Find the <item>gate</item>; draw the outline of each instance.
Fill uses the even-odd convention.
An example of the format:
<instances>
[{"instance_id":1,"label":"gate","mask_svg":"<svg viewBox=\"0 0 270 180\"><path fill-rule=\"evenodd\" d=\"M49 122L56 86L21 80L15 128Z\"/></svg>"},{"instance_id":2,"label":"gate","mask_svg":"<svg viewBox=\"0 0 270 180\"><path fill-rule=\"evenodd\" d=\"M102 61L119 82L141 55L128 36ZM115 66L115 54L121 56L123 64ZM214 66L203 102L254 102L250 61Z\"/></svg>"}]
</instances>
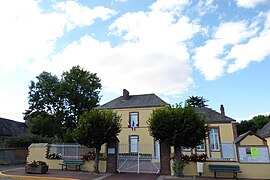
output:
<instances>
[{"instance_id":1,"label":"gate","mask_svg":"<svg viewBox=\"0 0 270 180\"><path fill-rule=\"evenodd\" d=\"M136 144L138 143L132 144L134 143L128 144L119 144L117 165L117 169L119 172L123 172L144 173L159 173L160 169L160 151L159 142L154 143L156 144Z\"/></svg>"}]
</instances>

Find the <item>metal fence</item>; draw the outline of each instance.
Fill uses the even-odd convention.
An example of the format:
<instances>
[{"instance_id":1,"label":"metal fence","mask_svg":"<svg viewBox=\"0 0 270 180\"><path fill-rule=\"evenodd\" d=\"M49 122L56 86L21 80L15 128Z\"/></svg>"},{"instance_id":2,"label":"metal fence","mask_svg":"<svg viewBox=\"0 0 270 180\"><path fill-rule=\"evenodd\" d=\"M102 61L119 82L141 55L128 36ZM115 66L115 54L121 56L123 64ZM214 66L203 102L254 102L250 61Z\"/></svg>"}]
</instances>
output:
<instances>
[{"instance_id":1,"label":"metal fence","mask_svg":"<svg viewBox=\"0 0 270 180\"><path fill-rule=\"evenodd\" d=\"M117 164L117 170L120 172L127 172L146 173L158 173L160 169L160 148L158 143L156 144L141 144L137 143L139 144L119 144L119 150Z\"/></svg>"},{"instance_id":2,"label":"metal fence","mask_svg":"<svg viewBox=\"0 0 270 180\"><path fill-rule=\"evenodd\" d=\"M95 153L95 149L94 148L90 148L83 146L82 146L78 144L51 144L49 153L51 154L55 153L54 154L60 155L62 158L66 159L65 158L77 159L82 158L83 154L85 154L90 151L94 151Z\"/></svg>"},{"instance_id":3,"label":"metal fence","mask_svg":"<svg viewBox=\"0 0 270 180\"><path fill-rule=\"evenodd\" d=\"M83 157L83 155L89 153L87 152L92 152L96 153L96 152L95 148L88 148L88 147L77 144L50 144L49 150L49 154L52 154L59 155L64 159L79 159ZM100 154L100 158L106 158L106 153L105 155L106 149L106 144L102 145Z\"/></svg>"}]
</instances>

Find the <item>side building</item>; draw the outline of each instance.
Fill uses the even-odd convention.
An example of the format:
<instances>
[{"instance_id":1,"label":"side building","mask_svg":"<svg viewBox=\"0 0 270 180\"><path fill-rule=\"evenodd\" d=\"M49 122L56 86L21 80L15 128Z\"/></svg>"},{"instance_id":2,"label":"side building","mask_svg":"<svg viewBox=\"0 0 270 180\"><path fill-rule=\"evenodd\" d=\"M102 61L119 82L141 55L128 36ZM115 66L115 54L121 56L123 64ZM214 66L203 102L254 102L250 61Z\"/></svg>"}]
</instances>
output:
<instances>
[{"instance_id":1,"label":"side building","mask_svg":"<svg viewBox=\"0 0 270 180\"><path fill-rule=\"evenodd\" d=\"M257 136L258 135L264 138L265 138L265 139L267 142L268 147L270 147L270 122L268 122L264 127L257 132Z\"/></svg>"},{"instance_id":2,"label":"side building","mask_svg":"<svg viewBox=\"0 0 270 180\"><path fill-rule=\"evenodd\" d=\"M1 148L4 144L5 139L7 139L9 137L21 135L27 135L28 133L28 128L26 124L24 123L11 120L3 118L0 118L0 146Z\"/></svg>"},{"instance_id":3,"label":"side building","mask_svg":"<svg viewBox=\"0 0 270 180\"><path fill-rule=\"evenodd\" d=\"M223 105L221 105L220 108L220 112L218 112L209 108L205 107L198 108L198 111L201 113L205 120L209 125L209 133L206 139L202 145L198 146L197 147L195 151L199 153L203 153L206 154L210 161L211 160L236 160L236 152L234 144L234 142L237 137L236 120L233 119L225 115L225 110Z\"/></svg>"}]
</instances>

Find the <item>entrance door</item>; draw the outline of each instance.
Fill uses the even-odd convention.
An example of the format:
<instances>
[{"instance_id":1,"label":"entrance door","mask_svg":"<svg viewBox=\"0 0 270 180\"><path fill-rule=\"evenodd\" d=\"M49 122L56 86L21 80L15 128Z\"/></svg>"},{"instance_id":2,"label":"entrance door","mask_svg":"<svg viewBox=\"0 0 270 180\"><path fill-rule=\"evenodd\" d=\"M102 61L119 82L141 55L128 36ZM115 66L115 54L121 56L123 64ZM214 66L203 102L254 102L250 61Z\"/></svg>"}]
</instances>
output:
<instances>
[{"instance_id":1,"label":"entrance door","mask_svg":"<svg viewBox=\"0 0 270 180\"><path fill-rule=\"evenodd\" d=\"M137 153L138 151L138 136L130 136L130 153Z\"/></svg>"}]
</instances>

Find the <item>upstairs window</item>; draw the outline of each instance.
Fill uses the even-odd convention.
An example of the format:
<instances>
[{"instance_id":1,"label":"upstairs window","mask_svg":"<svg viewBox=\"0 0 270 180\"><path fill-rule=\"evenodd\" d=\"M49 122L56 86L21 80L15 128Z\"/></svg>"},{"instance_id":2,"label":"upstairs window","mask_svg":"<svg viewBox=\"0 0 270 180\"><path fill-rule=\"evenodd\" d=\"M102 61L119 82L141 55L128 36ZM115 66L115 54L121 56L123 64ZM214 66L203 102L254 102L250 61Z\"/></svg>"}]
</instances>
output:
<instances>
[{"instance_id":1,"label":"upstairs window","mask_svg":"<svg viewBox=\"0 0 270 180\"><path fill-rule=\"evenodd\" d=\"M219 134L219 129L217 128L210 128L210 147L211 151L220 151L220 147Z\"/></svg>"},{"instance_id":2,"label":"upstairs window","mask_svg":"<svg viewBox=\"0 0 270 180\"><path fill-rule=\"evenodd\" d=\"M133 129L131 130L133 131L137 130L135 129L139 127L139 113L137 112L131 112L129 115L129 120L128 127Z\"/></svg>"}]
</instances>

